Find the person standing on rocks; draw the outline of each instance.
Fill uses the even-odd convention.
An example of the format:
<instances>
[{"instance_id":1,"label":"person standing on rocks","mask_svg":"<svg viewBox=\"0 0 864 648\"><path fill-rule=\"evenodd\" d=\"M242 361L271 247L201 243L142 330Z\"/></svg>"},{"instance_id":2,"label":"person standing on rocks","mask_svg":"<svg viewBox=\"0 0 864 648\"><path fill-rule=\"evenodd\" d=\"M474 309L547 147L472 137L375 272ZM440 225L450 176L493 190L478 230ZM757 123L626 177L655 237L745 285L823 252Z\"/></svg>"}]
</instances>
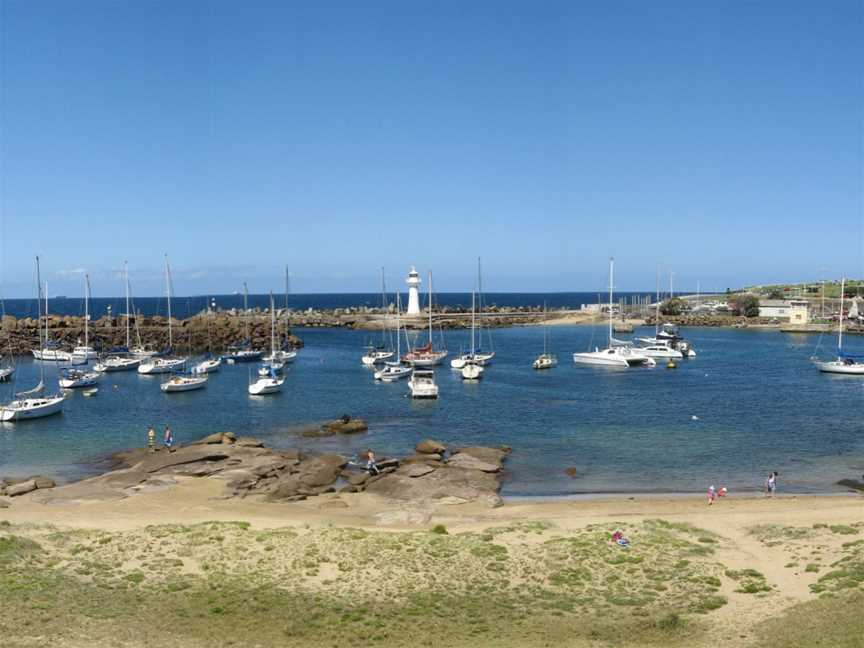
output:
<instances>
[{"instance_id":1,"label":"person standing on rocks","mask_svg":"<svg viewBox=\"0 0 864 648\"><path fill-rule=\"evenodd\" d=\"M366 468L368 472L372 475L378 475L380 472L376 462L374 453L371 449L367 449L366 455L367 459L367 463Z\"/></svg>"},{"instance_id":2,"label":"person standing on rocks","mask_svg":"<svg viewBox=\"0 0 864 648\"><path fill-rule=\"evenodd\" d=\"M156 446L156 433L154 427L150 426L147 432L148 444L148 448L150 452L155 452Z\"/></svg>"},{"instance_id":3,"label":"person standing on rocks","mask_svg":"<svg viewBox=\"0 0 864 648\"><path fill-rule=\"evenodd\" d=\"M164 443L165 447L171 451L173 447L174 443L174 438L173 433L169 426L166 425L164 435Z\"/></svg>"}]
</instances>

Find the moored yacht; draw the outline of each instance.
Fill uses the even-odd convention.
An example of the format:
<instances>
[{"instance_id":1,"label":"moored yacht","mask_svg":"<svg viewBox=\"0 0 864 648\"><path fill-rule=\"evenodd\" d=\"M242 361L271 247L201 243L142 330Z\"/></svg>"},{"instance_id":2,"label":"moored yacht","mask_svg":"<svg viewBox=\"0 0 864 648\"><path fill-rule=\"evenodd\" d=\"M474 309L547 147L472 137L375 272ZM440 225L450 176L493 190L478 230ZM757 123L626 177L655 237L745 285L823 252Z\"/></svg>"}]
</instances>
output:
<instances>
[{"instance_id":1,"label":"moored yacht","mask_svg":"<svg viewBox=\"0 0 864 648\"><path fill-rule=\"evenodd\" d=\"M838 321L838 339L837 358L834 360L821 360L815 357L810 358L819 371L825 373L831 373L851 375L864 375L864 356L849 354L844 352L842 348L843 336L845 277L841 277L841 290L840 311Z\"/></svg>"},{"instance_id":2,"label":"moored yacht","mask_svg":"<svg viewBox=\"0 0 864 648\"><path fill-rule=\"evenodd\" d=\"M435 380L435 374L433 370L428 370L414 369L408 382L409 390L412 398L417 399L434 399L438 398L439 390Z\"/></svg>"},{"instance_id":3,"label":"moored yacht","mask_svg":"<svg viewBox=\"0 0 864 648\"><path fill-rule=\"evenodd\" d=\"M93 371L83 371L75 369L64 369L61 373L59 380L59 386L64 389L69 389L89 387L96 385L100 377L100 373Z\"/></svg>"},{"instance_id":4,"label":"moored yacht","mask_svg":"<svg viewBox=\"0 0 864 648\"><path fill-rule=\"evenodd\" d=\"M160 384L161 391L166 393L190 391L200 389L206 386L208 379L207 373L201 374L185 374L180 373L172 375L167 381Z\"/></svg>"}]
</instances>

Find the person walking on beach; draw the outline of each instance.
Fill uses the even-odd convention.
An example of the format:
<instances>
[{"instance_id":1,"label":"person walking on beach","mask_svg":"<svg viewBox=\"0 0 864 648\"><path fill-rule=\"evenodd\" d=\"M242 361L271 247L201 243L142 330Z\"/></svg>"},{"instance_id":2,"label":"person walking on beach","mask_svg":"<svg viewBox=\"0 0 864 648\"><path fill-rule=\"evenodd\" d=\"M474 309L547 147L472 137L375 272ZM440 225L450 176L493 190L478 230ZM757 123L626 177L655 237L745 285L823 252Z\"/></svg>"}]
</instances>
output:
<instances>
[{"instance_id":1,"label":"person walking on beach","mask_svg":"<svg viewBox=\"0 0 864 648\"><path fill-rule=\"evenodd\" d=\"M156 446L156 433L154 427L150 426L147 432L148 444L148 448L150 452L155 452Z\"/></svg>"},{"instance_id":2,"label":"person walking on beach","mask_svg":"<svg viewBox=\"0 0 864 648\"><path fill-rule=\"evenodd\" d=\"M174 438L173 433L169 426L166 425L164 433L164 446L171 451L173 447L174 443Z\"/></svg>"},{"instance_id":3,"label":"person walking on beach","mask_svg":"<svg viewBox=\"0 0 864 648\"><path fill-rule=\"evenodd\" d=\"M709 488L707 493L708 501L709 506L713 505L717 495L716 487L712 484Z\"/></svg>"},{"instance_id":4,"label":"person walking on beach","mask_svg":"<svg viewBox=\"0 0 864 648\"><path fill-rule=\"evenodd\" d=\"M371 449L367 449L366 455L367 459L366 470L372 475L378 475L380 472L376 462L374 453Z\"/></svg>"},{"instance_id":5,"label":"person walking on beach","mask_svg":"<svg viewBox=\"0 0 864 648\"><path fill-rule=\"evenodd\" d=\"M775 493L776 489L777 479L778 474L775 470L769 473L765 483L765 493L766 497L773 497Z\"/></svg>"}]
</instances>

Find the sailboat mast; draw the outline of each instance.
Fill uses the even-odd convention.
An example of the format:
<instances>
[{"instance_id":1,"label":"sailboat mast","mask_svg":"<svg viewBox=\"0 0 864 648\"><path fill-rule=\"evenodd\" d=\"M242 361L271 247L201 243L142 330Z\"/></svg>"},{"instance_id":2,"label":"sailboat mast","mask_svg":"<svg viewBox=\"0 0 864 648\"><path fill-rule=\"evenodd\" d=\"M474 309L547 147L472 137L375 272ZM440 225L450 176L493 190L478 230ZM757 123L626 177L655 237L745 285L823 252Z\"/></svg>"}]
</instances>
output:
<instances>
[{"instance_id":1,"label":"sailboat mast","mask_svg":"<svg viewBox=\"0 0 864 648\"><path fill-rule=\"evenodd\" d=\"M248 289L247 284L245 281L243 285L244 293L244 316L244 339L250 342L249 338L248 309Z\"/></svg>"},{"instance_id":2,"label":"sailboat mast","mask_svg":"<svg viewBox=\"0 0 864 648\"><path fill-rule=\"evenodd\" d=\"M172 321L171 320L172 316L171 311L171 288L170 269L167 254L165 256L166 282L167 291L167 308L168 322L169 344L169 349L173 349Z\"/></svg>"},{"instance_id":3,"label":"sailboat mast","mask_svg":"<svg viewBox=\"0 0 864 648\"><path fill-rule=\"evenodd\" d=\"M659 332L659 326L660 304L660 268L659 263L657 267L656 280L656 302L655 309L656 307L655 318L655 341Z\"/></svg>"},{"instance_id":4,"label":"sailboat mast","mask_svg":"<svg viewBox=\"0 0 864 648\"><path fill-rule=\"evenodd\" d=\"M128 272L128 261L124 261L124 268L126 312L126 350L130 350L130 290Z\"/></svg>"},{"instance_id":5,"label":"sailboat mast","mask_svg":"<svg viewBox=\"0 0 864 648\"><path fill-rule=\"evenodd\" d=\"M430 350L432 345L433 337L432 318L433 320L432 311L432 273L430 270L429 275L429 296L429 302L428 306L429 314L428 320L429 328L429 338Z\"/></svg>"},{"instance_id":6,"label":"sailboat mast","mask_svg":"<svg viewBox=\"0 0 864 648\"><path fill-rule=\"evenodd\" d=\"M472 290L472 316L471 339L471 356L473 357L475 353L475 308L476 304L475 295L476 294L474 290Z\"/></svg>"},{"instance_id":7,"label":"sailboat mast","mask_svg":"<svg viewBox=\"0 0 864 648\"><path fill-rule=\"evenodd\" d=\"M382 313L382 317L385 323L382 327L382 347L386 348L390 345L387 344L387 330L386 321L387 317L386 296L385 268L381 267L381 280L382 290L381 295Z\"/></svg>"},{"instance_id":8,"label":"sailboat mast","mask_svg":"<svg viewBox=\"0 0 864 648\"><path fill-rule=\"evenodd\" d=\"M286 343L288 338L289 332L289 317L288 304L290 288L290 276L288 267L286 264L285 273L285 297L284 301L285 315L285 331Z\"/></svg>"},{"instance_id":9,"label":"sailboat mast","mask_svg":"<svg viewBox=\"0 0 864 648\"><path fill-rule=\"evenodd\" d=\"M610 257L609 284L609 345L611 345L613 330L613 314L612 310L613 300L614 272L614 257Z\"/></svg>"},{"instance_id":10,"label":"sailboat mast","mask_svg":"<svg viewBox=\"0 0 864 648\"><path fill-rule=\"evenodd\" d=\"M399 362L401 356L400 335L401 326L400 319L401 301L400 294L397 290L396 297L396 331L397 353L396 355L397 359L396 361Z\"/></svg>"},{"instance_id":11,"label":"sailboat mast","mask_svg":"<svg viewBox=\"0 0 864 648\"><path fill-rule=\"evenodd\" d=\"M48 318L49 306L48 299L49 301L48 292L48 282L46 279L45 286L45 340L47 345L49 337Z\"/></svg>"},{"instance_id":12,"label":"sailboat mast","mask_svg":"<svg viewBox=\"0 0 864 648\"><path fill-rule=\"evenodd\" d=\"M274 300L273 295L271 290L270 297L271 328L271 357L275 359L276 344L275 319L275 311Z\"/></svg>"},{"instance_id":13,"label":"sailboat mast","mask_svg":"<svg viewBox=\"0 0 864 648\"><path fill-rule=\"evenodd\" d=\"M842 351L843 323L843 314L845 291L845 276L841 278L841 288L840 311L838 320L839 324L838 333L838 351Z\"/></svg>"},{"instance_id":14,"label":"sailboat mast","mask_svg":"<svg viewBox=\"0 0 864 648\"><path fill-rule=\"evenodd\" d=\"M87 348L87 352L89 355L89 322L90 316L89 311L90 289L89 274L85 274L85 348Z\"/></svg>"},{"instance_id":15,"label":"sailboat mast","mask_svg":"<svg viewBox=\"0 0 864 648\"><path fill-rule=\"evenodd\" d=\"M42 289L41 278L40 261L38 256L36 256L37 284L37 303L38 321L41 322L42 313L41 310L41 293ZM41 326L37 326L39 336L40 352L43 347L42 331ZM47 319L47 310L46 312L46 321Z\"/></svg>"}]
</instances>

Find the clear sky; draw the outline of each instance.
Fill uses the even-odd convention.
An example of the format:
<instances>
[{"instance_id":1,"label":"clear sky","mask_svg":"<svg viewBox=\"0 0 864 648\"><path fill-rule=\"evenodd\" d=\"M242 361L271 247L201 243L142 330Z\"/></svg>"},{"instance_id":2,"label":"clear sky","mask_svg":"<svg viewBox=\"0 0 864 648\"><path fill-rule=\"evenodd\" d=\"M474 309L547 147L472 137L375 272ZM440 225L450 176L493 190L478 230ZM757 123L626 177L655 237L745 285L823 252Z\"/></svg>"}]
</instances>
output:
<instances>
[{"instance_id":1,"label":"clear sky","mask_svg":"<svg viewBox=\"0 0 864 648\"><path fill-rule=\"evenodd\" d=\"M248 280L251 291L281 290L282 267L289 263L297 292L376 291L381 265L393 281L403 279L410 263L436 274L436 287L451 292L471 289L477 255L483 256L485 289L492 291L595 291L606 285L607 257L616 256L616 286L621 290L654 289L656 265L675 272L676 289L705 290L755 283L864 274L864 3L860 0L681 1L329 0L306 2L151 0L0 0L0 268L5 296L33 296L33 256L39 253L53 294L81 295L81 269L91 272L96 296L120 293L115 271L128 258L137 295L159 295L162 255L170 254L178 294L230 293Z\"/></svg>"}]
</instances>

